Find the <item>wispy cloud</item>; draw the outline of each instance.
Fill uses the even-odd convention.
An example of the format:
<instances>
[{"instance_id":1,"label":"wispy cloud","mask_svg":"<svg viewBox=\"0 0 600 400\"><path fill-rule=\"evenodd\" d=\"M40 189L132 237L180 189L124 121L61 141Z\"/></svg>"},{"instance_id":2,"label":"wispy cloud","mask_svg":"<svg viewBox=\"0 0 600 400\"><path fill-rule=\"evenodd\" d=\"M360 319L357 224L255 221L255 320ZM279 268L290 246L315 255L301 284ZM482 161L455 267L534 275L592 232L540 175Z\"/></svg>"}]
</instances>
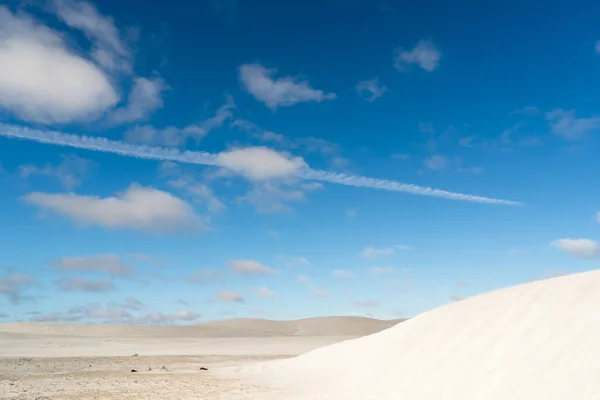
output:
<instances>
[{"instance_id":1,"label":"wispy cloud","mask_svg":"<svg viewBox=\"0 0 600 400\"><path fill-rule=\"evenodd\" d=\"M221 291L216 293L215 297L220 300L227 302L244 303L245 301L243 295L238 292L234 291L229 291L225 290L227 291Z\"/></svg>"},{"instance_id":2,"label":"wispy cloud","mask_svg":"<svg viewBox=\"0 0 600 400\"><path fill-rule=\"evenodd\" d=\"M318 154L334 169L343 169L347 167L350 161L342 155L342 147L338 144L321 138L309 137L298 137L290 138L281 133L265 130L250 121L241 119L237 119L230 124L264 143L267 143L279 149L292 150L313 154Z\"/></svg>"},{"instance_id":3,"label":"wispy cloud","mask_svg":"<svg viewBox=\"0 0 600 400\"><path fill-rule=\"evenodd\" d=\"M441 171L447 168L449 162L447 156L438 154L435 154L425 159L424 163L427 168L433 170L437 171Z\"/></svg>"},{"instance_id":4,"label":"wispy cloud","mask_svg":"<svg viewBox=\"0 0 600 400\"><path fill-rule=\"evenodd\" d=\"M355 277L355 276L352 272L340 269L337 269L332 271L332 275L335 277L346 279L351 279Z\"/></svg>"},{"instance_id":5,"label":"wispy cloud","mask_svg":"<svg viewBox=\"0 0 600 400\"><path fill-rule=\"evenodd\" d=\"M35 176L44 176L58 179L61 185L67 190L71 190L80 185L82 181L96 166L94 162L78 156L74 154L70 155L63 155L62 160L59 164L55 165L48 163L43 167L39 167L35 165L27 164L19 166L19 175L24 178Z\"/></svg>"},{"instance_id":6,"label":"wispy cloud","mask_svg":"<svg viewBox=\"0 0 600 400\"><path fill-rule=\"evenodd\" d=\"M36 281L34 277L27 274L9 271L0 276L0 295L5 296L11 303L16 304L20 303L25 297L24 292L33 285Z\"/></svg>"},{"instance_id":7,"label":"wispy cloud","mask_svg":"<svg viewBox=\"0 0 600 400\"><path fill-rule=\"evenodd\" d=\"M280 107L290 106L304 102L321 102L327 100L333 100L338 96L334 93L327 93L321 90L312 88L306 80L289 76L278 78L273 78L278 70L271 68L267 68L259 64L243 64L239 69L239 77L246 91L250 93L255 99L263 103L273 111Z\"/></svg>"},{"instance_id":8,"label":"wispy cloud","mask_svg":"<svg viewBox=\"0 0 600 400\"><path fill-rule=\"evenodd\" d=\"M359 82L356 86L356 89L359 95L363 96L368 102L372 102L381 97L388 89L387 87L380 85L378 77L373 79Z\"/></svg>"},{"instance_id":9,"label":"wispy cloud","mask_svg":"<svg viewBox=\"0 0 600 400\"><path fill-rule=\"evenodd\" d=\"M411 250L410 246L404 245L394 245L396 246L383 247L379 248L371 246L366 247L360 254L362 257L371 259L378 258L391 255L395 253L399 250Z\"/></svg>"},{"instance_id":10,"label":"wispy cloud","mask_svg":"<svg viewBox=\"0 0 600 400\"><path fill-rule=\"evenodd\" d=\"M133 87L130 93L126 104L122 107L116 109L109 115L108 120L113 124L120 124L147 119L152 113L158 109L163 107L162 93L166 89L166 85L163 79L159 77L155 77L151 79L140 77L136 77L133 82Z\"/></svg>"},{"instance_id":11,"label":"wispy cloud","mask_svg":"<svg viewBox=\"0 0 600 400\"><path fill-rule=\"evenodd\" d=\"M72 28L82 31L92 44L93 48L91 54L92 58L101 66L105 69L130 72L132 67L132 51L122 39L119 31L115 25L112 18L101 15L92 3L84 1L62 0L53 0L54 10L59 19Z\"/></svg>"},{"instance_id":12,"label":"wispy cloud","mask_svg":"<svg viewBox=\"0 0 600 400\"><path fill-rule=\"evenodd\" d=\"M172 147L179 147L185 145L189 138L197 143L207 135L210 131L220 128L224 123L233 118L232 110L235 108L235 104L231 96L226 96L226 103L221 106L212 117L208 118L201 122L190 124L182 128L174 126L160 128L150 125L139 125L132 128L125 132L124 137L125 141L133 144L154 145Z\"/></svg>"},{"instance_id":13,"label":"wispy cloud","mask_svg":"<svg viewBox=\"0 0 600 400\"><path fill-rule=\"evenodd\" d=\"M141 307L141 302L133 298L129 298L120 303L111 303L104 305L97 303L88 303L84 305L70 308L65 311L49 313L38 313L29 320L36 322L69 322L86 321L110 323L122 323L138 325L170 325L182 322L190 322L199 319L202 315L192 311L181 311L170 313L152 312L142 315L136 315L131 313L131 311L138 311Z\"/></svg>"},{"instance_id":14,"label":"wispy cloud","mask_svg":"<svg viewBox=\"0 0 600 400\"><path fill-rule=\"evenodd\" d=\"M419 40L413 49L407 50L402 47L395 49L394 54L394 66L400 71L405 71L409 65L414 64L418 65L421 68L426 71L431 72L438 68L441 57L441 53L432 41L428 40Z\"/></svg>"},{"instance_id":15,"label":"wispy cloud","mask_svg":"<svg viewBox=\"0 0 600 400\"><path fill-rule=\"evenodd\" d=\"M180 151L176 149L136 145L100 138L67 134L57 132L32 129L27 127L4 124L0 124L0 136L10 138L28 140L43 143L117 154L137 158L214 166L222 166L218 155L205 152L187 151ZM399 192L479 203L506 205L521 205L518 202L507 200L453 192L394 181L312 169L307 167L296 172L297 176L304 179L333 183L347 186L360 187Z\"/></svg>"},{"instance_id":16,"label":"wispy cloud","mask_svg":"<svg viewBox=\"0 0 600 400\"><path fill-rule=\"evenodd\" d=\"M121 257L116 254L109 253L82 257L65 257L53 261L52 264L55 268L64 272L105 272L111 275L122 276L131 274L132 270L130 265L124 261Z\"/></svg>"},{"instance_id":17,"label":"wispy cloud","mask_svg":"<svg viewBox=\"0 0 600 400\"><path fill-rule=\"evenodd\" d=\"M268 275L277 273L277 271L271 268L256 261L252 260L229 260L227 261L233 273L237 275Z\"/></svg>"},{"instance_id":18,"label":"wispy cloud","mask_svg":"<svg viewBox=\"0 0 600 400\"><path fill-rule=\"evenodd\" d=\"M600 130L600 117L578 118L575 115L575 110L569 110L557 109L550 112L546 113L546 118L550 123L552 132L559 136L571 141L581 139L591 132Z\"/></svg>"},{"instance_id":19,"label":"wispy cloud","mask_svg":"<svg viewBox=\"0 0 600 400\"><path fill-rule=\"evenodd\" d=\"M114 291L116 288L113 282L101 279L97 279L71 278L63 278L65 279L60 279L55 282L57 286L60 290L72 292L98 293L102 293Z\"/></svg>"},{"instance_id":20,"label":"wispy cloud","mask_svg":"<svg viewBox=\"0 0 600 400\"><path fill-rule=\"evenodd\" d=\"M159 176L167 179L167 184L171 187L185 193L191 197L193 202L205 205L210 212L217 212L226 208L225 204L219 199L211 188L207 184L200 181L190 172L183 171L177 163L167 161L160 164L159 169Z\"/></svg>"},{"instance_id":21,"label":"wispy cloud","mask_svg":"<svg viewBox=\"0 0 600 400\"><path fill-rule=\"evenodd\" d=\"M286 179L288 180L261 182L254 182L248 192L238 200L251 204L257 212L266 214L285 213L293 211L293 208L288 204L294 202L304 202L307 198L306 194L322 188L321 184L317 182L305 183L307 182L297 182L297 179Z\"/></svg>"}]
</instances>

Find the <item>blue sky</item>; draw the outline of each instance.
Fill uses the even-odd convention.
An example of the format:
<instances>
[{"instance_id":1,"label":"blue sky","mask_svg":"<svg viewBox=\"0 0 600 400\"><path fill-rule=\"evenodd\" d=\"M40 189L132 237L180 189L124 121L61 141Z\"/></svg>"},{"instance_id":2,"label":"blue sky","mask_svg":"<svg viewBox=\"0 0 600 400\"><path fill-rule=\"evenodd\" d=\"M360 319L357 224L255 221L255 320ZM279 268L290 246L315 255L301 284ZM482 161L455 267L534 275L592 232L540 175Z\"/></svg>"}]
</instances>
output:
<instances>
[{"instance_id":1,"label":"blue sky","mask_svg":"<svg viewBox=\"0 0 600 400\"><path fill-rule=\"evenodd\" d=\"M600 8L589 2L546 2L544 7L512 1L495 4L465 1L450 8L440 2L413 4L375 2L206 0L180 7L157 1L146 2L142 13L135 2L29 1L0 5L0 186L0 321L50 321L178 324L233 317L286 319L328 315L366 315L381 318L408 317L449 302L508 285L596 268L600 254L598 206L600 191L593 183L593 171L599 168L598 150L600 66Z\"/></svg>"}]
</instances>

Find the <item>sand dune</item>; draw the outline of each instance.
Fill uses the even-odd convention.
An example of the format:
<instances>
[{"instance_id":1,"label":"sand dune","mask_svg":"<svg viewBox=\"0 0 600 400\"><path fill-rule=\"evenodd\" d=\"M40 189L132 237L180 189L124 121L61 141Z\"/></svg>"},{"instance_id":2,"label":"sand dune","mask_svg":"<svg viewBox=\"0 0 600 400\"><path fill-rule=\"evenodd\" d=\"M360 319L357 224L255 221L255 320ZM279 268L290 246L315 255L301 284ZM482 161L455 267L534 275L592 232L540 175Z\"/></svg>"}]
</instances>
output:
<instances>
[{"instance_id":1,"label":"sand dune","mask_svg":"<svg viewBox=\"0 0 600 400\"><path fill-rule=\"evenodd\" d=\"M246 337L276 337L299 336L362 336L374 333L392 326L403 320L380 320L362 317L321 317L296 320L283 321L243 318L223 320L208 322L195 325L179 326L136 326L120 324L73 324L32 322L0 324L0 332L5 332L40 335L92 337L129 338L223 338Z\"/></svg>"},{"instance_id":2,"label":"sand dune","mask_svg":"<svg viewBox=\"0 0 600 400\"><path fill-rule=\"evenodd\" d=\"M591 271L517 286L493 292L441 307L379 333L317 349L292 359L271 362L250 368L250 372L285 387L294 388L300 395L294 399L350 400L567 400L600 400L600 271Z\"/></svg>"}]
</instances>

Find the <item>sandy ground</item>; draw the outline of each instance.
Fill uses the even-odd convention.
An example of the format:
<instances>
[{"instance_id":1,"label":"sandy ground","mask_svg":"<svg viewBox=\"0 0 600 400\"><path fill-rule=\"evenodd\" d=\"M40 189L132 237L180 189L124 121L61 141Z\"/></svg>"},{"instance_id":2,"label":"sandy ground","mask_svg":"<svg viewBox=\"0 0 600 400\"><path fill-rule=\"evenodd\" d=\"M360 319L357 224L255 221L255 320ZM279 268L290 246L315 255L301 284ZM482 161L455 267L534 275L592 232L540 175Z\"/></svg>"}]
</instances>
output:
<instances>
[{"instance_id":1,"label":"sandy ground","mask_svg":"<svg viewBox=\"0 0 600 400\"><path fill-rule=\"evenodd\" d=\"M215 371L223 367L279 358L282 356L210 356L201 356L84 357L54 358L8 358L0 359L0 399L34 400L75 399L79 400L96 399L135 400L148 399L251 399L268 392L273 393L272 389L260 386L233 376L223 376ZM209 370L200 370L201 366Z\"/></svg>"},{"instance_id":2,"label":"sandy ground","mask_svg":"<svg viewBox=\"0 0 600 400\"><path fill-rule=\"evenodd\" d=\"M221 373L231 368L258 362L292 357L312 349L352 338L348 337L293 337L198 339L165 338L155 339L108 339L34 335L17 336L4 333L0 335L0 399L38 400L61 399L222 399L253 399L264 393L273 393L274 389L259 385L234 375Z\"/></svg>"},{"instance_id":3,"label":"sandy ground","mask_svg":"<svg viewBox=\"0 0 600 400\"><path fill-rule=\"evenodd\" d=\"M274 388L259 384L231 371L263 361L288 358L321 347L384 329L394 323L373 320L345 319L317 319L298 321L234 320L189 327L134 327L107 325L50 324L32 323L0 324L0 399L39 400L73 399L81 400L92 399L196 399L251 399L266 398L287 399L292 397Z\"/></svg>"}]
</instances>

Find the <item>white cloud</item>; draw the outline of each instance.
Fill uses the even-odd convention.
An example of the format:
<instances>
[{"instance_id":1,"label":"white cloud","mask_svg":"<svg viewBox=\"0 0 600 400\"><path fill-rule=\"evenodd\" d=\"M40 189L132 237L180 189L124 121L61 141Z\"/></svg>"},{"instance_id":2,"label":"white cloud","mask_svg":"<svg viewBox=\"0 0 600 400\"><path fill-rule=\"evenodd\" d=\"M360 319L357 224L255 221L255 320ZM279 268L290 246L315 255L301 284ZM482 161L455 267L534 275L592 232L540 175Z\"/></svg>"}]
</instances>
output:
<instances>
[{"instance_id":1,"label":"white cloud","mask_svg":"<svg viewBox=\"0 0 600 400\"><path fill-rule=\"evenodd\" d=\"M550 112L546 113L546 118L549 122L553 133L566 139L571 141L581 139L589 133L600 129L600 117L580 118L575 118L575 110L569 110L557 109Z\"/></svg>"},{"instance_id":2,"label":"white cloud","mask_svg":"<svg viewBox=\"0 0 600 400\"><path fill-rule=\"evenodd\" d=\"M291 157L285 154L274 151L265 147L249 147L245 148L237 149L221 152L217 157L217 161L219 165L243 175L249 179L254 180L265 180L285 177L296 174L300 168L307 168L307 165L301 157Z\"/></svg>"},{"instance_id":3,"label":"white cloud","mask_svg":"<svg viewBox=\"0 0 600 400\"><path fill-rule=\"evenodd\" d=\"M235 108L235 104L231 96L226 96L226 103L217 110L215 115L200 122L188 125L182 128L171 126L163 128L159 128L149 125L143 125L134 127L125 132L124 137L127 142L138 144L156 145L170 147L177 147L185 145L190 138L197 143L203 138L212 130L222 127L224 123L233 118L233 114L231 110Z\"/></svg>"},{"instance_id":4,"label":"white cloud","mask_svg":"<svg viewBox=\"0 0 600 400\"><path fill-rule=\"evenodd\" d=\"M143 187L133 183L125 192L119 193L113 197L102 198L95 196L84 196L71 193L67 194L54 194L35 192L28 194L23 199L28 203L36 206L43 210L52 212L68 218L77 223L87 226L96 225L112 229L135 229L159 232L170 232L203 229L202 220L188 203L168 193L149 187Z\"/></svg>"},{"instance_id":5,"label":"white cloud","mask_svg":"<svg viewBox=\"0 0 600 400\"><path fill-rule=\"evenodd\" d=\"M266 287L261 287L257 289L257 293L262 297L271 297L275 296L275 292Z\"/></svg>"},{"instance_id":6,"label":"white cloud","mask_svg":"<svg viewBox=\"0 0 600 400\"><path fill-rule=\"evenodd\" d=\"M361 253L361 257L372 259L390 255L394 254L397 250L411 250L410 246L402 245L394 245L396 246L378 248L371 246L366 247Z\"/></svg>"},{"instance_id":7,"label":"white cloud","mask_svg":"<svg viewBox=\"0 0 600 400\"><path fill-rule=\"evenodd\" d=\"M244 303L245 301L244 297L238 292L234 291L229 291L225 290L227 291L221 291L217 293L216 294L216 298L223 301L230 302Z\"/></svg>"},{"instance_id":8,"label":"white cloud","mask_svg":"<svg viewBox=\"0 0 600 400\"><path fill-rule=\"evenodd\" d=\"M63 155L61 164L53 165L49 163L43 167L39 167L29 164L19 166L19 175L24 178L36 175L50 177L58 179L61 184L65 189L70 190L81 184L83 178L88 175L90 171L96 167L96 163L73 154L67 156Z\"/></svg>"},{"instance_id":9,"label":"white cloud","mask_svg":"<svg viewBox=\"0 0 600 400\"><path fill-rule=\"evenodd\" d=\"M90 150L92 151L112 153L135 158L177 162L188 164L218 166L218 155L210 153L197 151L188 151L182 152L172 148L166 148L141 146L100 138L75 135L52 131L41 130L20 126L0 123L0 136L15 139L29 140L35 142ZM342 185L408 193L415 195L427 196L478 203L515 206L523 203L503 199L453 192L394 181L320 170L308 169L299 170L298 178L306 180L332 183Z\"/></svg>"},{"instance_id":10,"label":"white cloud","mask_svg":"<svg viewBox=\"0 0 600 400\"><path fill-rule=\"evenodd\" d=\"M278 71L275 69L270 69L258 64L244 64L239 69L239 77L246 91L250 93L255 99L264 103L268 107L273 110L279 107L291 106L303 102L309 102L313 101L320 102L327 100L331 100L337 97L335 93L328 93L312 88L309 83L305 80L288 76L276 79L272 78Z\"/></svg>"},{"instance_id":11,"label":"white cloud","mask_svg":"<svg viewBox=\"0 0 600 400\"><path fill-rule=\"evenodd\" d=\"M118 124L147 119L155 110L163 107L163 101L161 96L166 87L164 80L158 77L151 79L140 77L134 79L132 89L128 97L127 104L120 108L115 109L108 118L111 123Z\"/></svg>"},{"instance_id":12,"label":"white cloud","mask_svg":"<svg viewBox=\"0 0 600 400\"><path fill-rule=\"evenodd\" d=\"M129 264L127 263L118 255L109 253L110 254L104 254L82 257L64 257L52 262L53 266L58 269L67 272L83 271L88 272L105 272L114 275L127 275L132 272Z\"/></svg>"},{"instance_id":13,"label":"white cloud","mask_svg":"<svg viewBox=\"0 0 600 400\"><path fill-rule=\"evenodd\" d=\"M447 168L448 164L448 159L446 156L437 154L429 157L424 161L426 167L429 169L437 171L441 171Z\"/></svg>"},{"instance_id":14,"label":"white cloud","mask_svg":"<svg viewBox=\"0 0 600 400\"><path fill-rule=\"evenodd\" d=\"M595 49L596 53L600 54L600 40L599 40L597 41L596 41L595 45Z\"/></svg>"},{"instance_id":15,"label":"white cloud","mask_svg":"<svg viewBox=\"0 0 600 400\"><path fill-rule=\"evenodd\" d=\"M354 303L355 306L369 308L373 307L377 307L380 305L379 302L378 302L374 300L366 300L364 301L358 301Z\"/></svg>"},{"instance_id":16,"label":"white cloud","mask_svg":"<svg viewBox=\"0 0 600 400\"><path fill-rule=\"evenodd\" d=\"M375 78L371 80L362 81L357 84L356 89L359 95L363 96L367 101L372 102L381 97L388 89L388 88L379 84L379 78Z\"/></svg>"},{"instance_id":17,"label":"white cloud","mask_svg":"<svg viewBox=\"0 0 600 400\"><path fill-rule=\"evenodd\" d=\"M406 50L401 47L394 50L394 67L400 71L405 71L409 65L414 64L418 65L421 68L426 71L431 72L438 68L441 57L441 53L431 40L419 40L416 45L412 50Z\"/></svg>"},{"instance_id":18,"label":"white cloud","mask_svg":"<svg viewBox=\"0 0 600 400\"><path fill-rule=\"evenodd\" d=\"M41 123L65 123L78 120L88 120L98 118L103 112L112 107L118 102L119 96L111 84L108 76L92 63L68 48L64 38L61 34L45 26L39 24L30 17L24 14L14 15L6 6L0 6L0 107L6 109L21 119Z\"/></svg>"},{"instance_id":19,"label":"white cloud","mask_svg":"<svg viewBox=\"0 0 600 400\"><path fill-rule=\"evenodd\" d=\"M551 244L556 247L577 257L584 258L594 258L600 256L600 243L589 239L570 239L567 238L563 239L559 239L552 242Z\"/></svg>"},{"instance_id":20,"label":"white cloud","mask_svg":"<svg viewBox=\"0 0 600 400\"><path fill-rule=\"evenodd\" d=\"M356 276L351 272L345 270L337 269L332 271L332 275L339 278L350 279L354 278Z\"/></svg>"},{"instance_id":21,"label":"white cloud","mask_svg":"<svg viewBox=\"0 0 600 400\"><path fill-rule=\"evenodd\" d=\"M110 17L100 15L95 7L91 4L85 1L63 0L54 0L54 9L58 17L69 26L75 29L81 30L93 45L93 49L91 55L96 62L105 69L123 71L127 73L131 72L132 56L132 52L128 47L121 39L120 34L113 21Z\"/></svg>"},{"instance_id":22,"label":"white cloud","mask_svg":"<svg viewBox=\"0 0 600 400\"><path fill-rule=\"evenodd\" d=\"M393 267L387 266L385 267L375 267L371 268L371 273L377 275L384 275L393 273L395 269Z\"/></svg>"},{"instance_id":23,"label":"white cloud","mask_svg":"<svg viewBox=\"0 0 600 400\"><path fill-rule=\"evenodd\" d=\"M112 282L105 280L100 279L96 280L92 280L80 278L67 278L63 279L60 279L55 282L57 286L60 290L72 292L101 293L109 292L115 290L115 286Z\"/></svg>"},{"instance_id":24,"label":"white cloud","mask_svg":"<svg viewBox=\"0 0 600 400\"><path fill-rule=\"evenodd\" d=\"M10 271L0 276L0 295L5 296L11 303L16 304L20 303L25 297L23 292L25 291L35 283L35 278L27 274L12 272Z\"/></svg>"},{"instance_id":25,"label":"white cloud","mask_svg":"<svg viewBox=\"0 0 600 400\"><path fill-rule=\"evenodd\" d=\"M264 275L275 274L277 271L256 261L250 260L228 260L227 262L234 273L238 275Z\"/></svg>"}]
</instances>

